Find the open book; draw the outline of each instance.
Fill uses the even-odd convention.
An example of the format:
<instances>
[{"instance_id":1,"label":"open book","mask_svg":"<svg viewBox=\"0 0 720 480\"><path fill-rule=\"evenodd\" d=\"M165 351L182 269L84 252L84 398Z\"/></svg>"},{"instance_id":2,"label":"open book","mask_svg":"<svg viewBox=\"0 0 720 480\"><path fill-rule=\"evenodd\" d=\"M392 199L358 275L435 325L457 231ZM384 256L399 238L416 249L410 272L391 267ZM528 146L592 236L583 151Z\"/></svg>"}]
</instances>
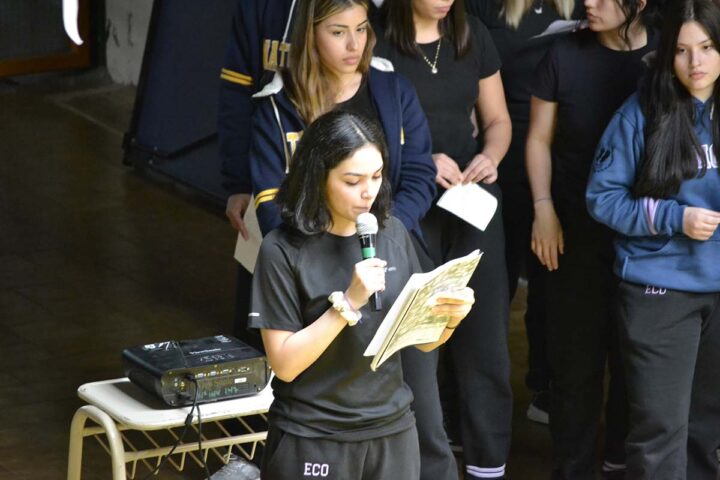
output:
<instances>
[{"instance_id":1,"label":"open book","mask_svg":"<svg viewBox=\"0 0 720 480\"><path fill-rule=\"evenodd\" d=\"M431 310L435 303L435 299L442 296L443 292L458 290L466 286L482 255L478 249L465 256L448 262L430 272L412 275L384 319L364 353L365 356L374 356L370 369L375 370L390 356L406 346L434 342L439 339L449 320L446 316L433 315Z\"/></svg>"}]
</instances>

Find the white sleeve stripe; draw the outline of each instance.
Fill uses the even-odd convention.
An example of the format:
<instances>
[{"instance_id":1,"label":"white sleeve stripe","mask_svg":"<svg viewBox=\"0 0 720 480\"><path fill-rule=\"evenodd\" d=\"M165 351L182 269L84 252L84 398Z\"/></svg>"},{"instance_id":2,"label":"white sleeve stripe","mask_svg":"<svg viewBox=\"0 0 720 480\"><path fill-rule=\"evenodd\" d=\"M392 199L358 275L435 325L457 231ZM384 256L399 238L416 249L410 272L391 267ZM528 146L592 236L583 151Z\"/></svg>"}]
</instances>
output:
<instances>
[{"instance_id":1,"label":"white sleeve stripe","mask_svg":"<svg viewBox=\"0 0 720 480\"><path fill-rule=\"evenodd\" d=\"M467 465L466 470L469 475L476 478L502 478L505 474L505 465L499 466L501 467L484 468L471 465Z\"/></svg>"}]
</instances>

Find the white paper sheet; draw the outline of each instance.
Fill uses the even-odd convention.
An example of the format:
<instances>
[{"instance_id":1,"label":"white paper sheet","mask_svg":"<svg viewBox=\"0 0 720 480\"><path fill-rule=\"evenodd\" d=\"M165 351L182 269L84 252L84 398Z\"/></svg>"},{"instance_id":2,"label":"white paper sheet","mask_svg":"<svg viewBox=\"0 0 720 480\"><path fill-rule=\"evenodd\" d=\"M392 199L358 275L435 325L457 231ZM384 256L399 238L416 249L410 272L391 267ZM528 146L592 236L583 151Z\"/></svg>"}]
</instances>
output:
<instances>
[{"instance_id":1,"label":"white paper sheet","mask_svg":"<svg viewBox=\"0 0 720 480\"><path fill-rule=\"evenodd\" d=\"M234 254L234 258L246 268L249 272L254 273L254 269L262 240L262 235L257 218L255 208L255 200L252 196L244 217L244 221L250 237L247 241L238 233Z\"/></svg>"},{"instance_id":2,"label":"white paper sheet","mask_svg":"<svg viewBox=\"0 0 720 480\"><path fill-rule=\"evenodd\" d=\"M438 201L436 205L450 212L479 229L483 232L493 217L497 207L497 199L481 187L474 183L456 185L446 191Z\"/></svg>"},{"instance_id":3,"label":"white paper sheet","mask_svg":"<svg viewBox=\"0 0 720 480\"><path fill-rule=\"evenodd\" d=\"M532 37L534 39L546 36L571 32L587 28L588 23L587 20L555 20L541 33Z\"/></svg>"}]
</instances>

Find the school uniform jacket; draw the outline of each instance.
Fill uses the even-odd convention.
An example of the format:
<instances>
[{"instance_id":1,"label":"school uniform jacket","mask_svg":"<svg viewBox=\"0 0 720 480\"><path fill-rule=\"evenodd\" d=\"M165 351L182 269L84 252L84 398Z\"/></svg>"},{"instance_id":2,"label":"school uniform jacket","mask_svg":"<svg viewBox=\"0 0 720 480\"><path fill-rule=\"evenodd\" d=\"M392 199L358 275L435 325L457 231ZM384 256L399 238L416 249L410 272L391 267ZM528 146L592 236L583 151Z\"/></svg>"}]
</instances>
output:
<instances>
[{"instance_id":1,"label":"school uniform jacket","mask_svg":"<svg viewBox=\"0 0 720 480\"><path fill-rule=\"evenodd\" d=\"M427 122L413 87L407 80L392 71L392 65L384 59L374 58L367 77L367 87L385 134L389 155L389 177L393 193L393 215L399 218L408 230L421 238L419 222L431 205L436 191L435 182L436 170L431 155L431 137ZM250 163L252 185L259 224L264 235L281 223L279 211L274 201L275 195L287 172L293 154L306 125L284 91L281 76L277 73L272 82L254 97L258 100L252 124L252 140Z\"/></svg>"},{"instance_id":2,"label":"school uniform jacket","mask_svg":"<svg viewBox=\"0 0 720 480\"><path fill-rule=\"evenodd\" d=\"M720 229L716 230L710 239L703 241L694 240L683 234L683 217L686 206L691 206L720 211L720 176L717 160L714 153L711 123L711 100L706 103L693 99L695 110L694 132L708 162L705 174L683 181L677 194L663 199L636 197L631 193L645 155L645 130L646 120L639 103L638 95L634 93L616 113L607 128L598 146L586 194L587 204L590 214L596 219L620 233L615 243L616 256L615 273L624 280L633 283L693 292L720 292Z\"/></svg>"},{"instance_id":3,"label":"school uniform jacket","mask_svg":"<svg viewBox=\"0 0 720 480\"><path fill-rule=\"evenodd\" d=\"M270 81L276 69L287 66L296 0L239 0L233 19L231 35L220 74L221 79L218 118L219 152L222 158L223 185L231 193L251 193L249 164L250 132L251 119L254 107L251 97Z\"/></svg>"}]
</instances>

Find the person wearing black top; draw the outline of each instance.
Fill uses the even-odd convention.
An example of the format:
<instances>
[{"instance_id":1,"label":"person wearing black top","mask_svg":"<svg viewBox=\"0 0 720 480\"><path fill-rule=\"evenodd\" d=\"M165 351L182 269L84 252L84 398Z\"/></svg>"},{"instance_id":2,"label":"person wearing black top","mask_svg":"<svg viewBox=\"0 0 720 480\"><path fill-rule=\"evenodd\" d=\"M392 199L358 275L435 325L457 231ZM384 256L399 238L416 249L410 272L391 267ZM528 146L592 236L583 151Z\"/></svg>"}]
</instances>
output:
<instances>
[{"instance_id":1,"label":"person wearing black top","mask_svg":"<svg viewBox=\"0 0 720 480\"><path fill-rule=\"evenodd\" d=\"M535 69L558 35L545 32L549 26L562 26L560 34L577 27L580 22L572 19L583 17L584 6L574 0L537 0L530 2L523 0L465 0L468 13L477 17L485 24L499 53L502 64L501 73L508 108L512 123L512 139L509 149L498 170L498 182L503 194L503 219L505 235L505 254L508 272L509 296L511 300L515 294L519 277L523 271L527 282L527 306L525 317L528 346L528 371L525 378L526 385L535 394L527 412L528 419L547 424L549 376L545 337L544 270L529 247L532 218L532 199L525 169L525 145L529 120L530 93L534 80Z\"/></svg>"},{"instance_id":2,"label":"person wearing black top","mask_svg":"<svg viewBox=\"0 0 720 480\"><path fill-rule=\"evenodd\" d=\"M531 247L547 271L547 345L552 377L550 392L550 426L554 455L553 479L594 479L597 439L602 409L606 363L610 372L602 471L606 476L615 475L624 478L625 462L624 440L627 432L627 403L618 344L616 322L612 308L617 283L612 272L614 254L612 246L613 232L590 218L585 206L585 190L596 146L613 113L636 88L643 68L642 58L656 47L654 36L648 27L655 5L628 0L618 4L611 0L585 0L589 29L564 36L553 45L539 67L533 89L526 158L535 214L532 230Z\"/></svg>"},{"instance_id":3,"label":"person wearing black top","mask_svg":"<svg viewBox=\"0 0 720 480\"><path fill-rule=\"evenodd\" d=\"M462 1L436 3L430 0L386 0L381 8L380 21L385 34L378 33L376 55L389 59L397 71L411 79L427 116L432 136L433 158L438 169L437 182L443 190L462 183L475 182L499 199L500 193L496 182L498 165L510 143L511 129L499 72L500 62L486 28L474 17L466 18ZM486 254L469 282L478 296L478 301L461 328L463 332L447 344L452 376L456 381L458 391L452 393L458 404L460 438L465 464L465 478L503 478L511 434L512 394L509 380L510 360L507 346L508 298L502 220L498 211L484 232L434 205L422 221L423 232L434 260L439 263L464 255L479 247ZM477 108L483 145L478 148L471 117Z\"/></svg>"},{"instance_id":4,"label":"person wearing black top","mask_svg":"<svg viewBox=\"0 0 720 480\"><path fill-rule=\"evenodd\" d=\"M273 381L274 400L269 411L268 439L262 467L262 477L274 480L320 477L346 480L375 478L416 480L420 474L420 456L414 417L411 410L412 392L404 382L400 356L393 355L375 371L370 370L371 358L362 354L410 275L421 270L409 235L399 220L389 217L391 191L388 179L388 155L381 130L373 122L354 114L335 110L318 118L306 129L287 176L276 197L284 224L263 239L253 281L250 326L260 329L270 365L276 375ZM449 320L438 341L416 347L427 352L446 342L470 309L473 301L471 288L446 293L436 303L432 312ZM370 211L376 216L380 227L376 243L377 258L363 260L357 239L356 221L359 214ZM383 309L374 312L367 305L369 297L376 291L383 291Z\"/></svg>"},{"instance_id":5,"label":"person wearing black top","mask_svg":"<svg viewBox=\"0 0 720 480\"><path fill-rule=\"evenodd\" d=\"M387 68L388 62L371 58L375 35L368 22L368 3L364 0L299 0L294 8L295 22L289 64L255 97L256 105L252 123L251 178L259 224L264 235L283 223L274 198L292 160L293 152L301 144L304 128L321 114L333 109L342 109L378 120L384 132L389 154L388 175L393 197L392 212L410 232L424 271L435 267L424 254L420 221L434 199L436 170L431 155L431 139L427 121L413 87L406 79ZM426 373L436 370L438 352L424 353L414 349L405 349L401 354L406 382L415 394L412 409L417 413L417 428L421 452L421 479L426 480L452 480L457 478L454 456L445 438L436 377Z\"/></svg>"}]
</instances>

